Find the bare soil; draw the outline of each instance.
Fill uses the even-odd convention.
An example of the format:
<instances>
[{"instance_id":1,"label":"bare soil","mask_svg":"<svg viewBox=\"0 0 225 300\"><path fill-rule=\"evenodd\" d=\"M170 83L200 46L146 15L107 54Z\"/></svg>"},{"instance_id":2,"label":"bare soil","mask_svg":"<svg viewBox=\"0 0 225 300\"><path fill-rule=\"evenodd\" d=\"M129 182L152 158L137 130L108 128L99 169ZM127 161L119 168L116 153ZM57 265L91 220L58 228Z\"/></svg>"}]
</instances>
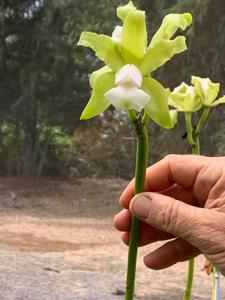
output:
<instances>
[{"instance_id":1,"label":"bare soil","mask_svg":"<svg viewBox=\"0 0 225 300\"><path fill-rule=\"evenodd\" d=\"M84 179L79 181L41 180L26 178L0 178L0 300L110 300L123 299L127 254L127 247L120 242L119 235L112 226L113 215L119 210L118 199L120 193L127 183L121 179ZM157 247L159 243L139 249L139 254L137 276L136 299L149 300L177 300L182 299L185 282L187 263L180 263L173 267L160 271L153 271L146 268L142 261L143 256ZM210 292L213 280L203 270L204 257L200 256L196 261L196 268L193 299L211 299ZM225 299L225 281L222 277L221 284L221 300Z\"/></svg>"}]
</instances>

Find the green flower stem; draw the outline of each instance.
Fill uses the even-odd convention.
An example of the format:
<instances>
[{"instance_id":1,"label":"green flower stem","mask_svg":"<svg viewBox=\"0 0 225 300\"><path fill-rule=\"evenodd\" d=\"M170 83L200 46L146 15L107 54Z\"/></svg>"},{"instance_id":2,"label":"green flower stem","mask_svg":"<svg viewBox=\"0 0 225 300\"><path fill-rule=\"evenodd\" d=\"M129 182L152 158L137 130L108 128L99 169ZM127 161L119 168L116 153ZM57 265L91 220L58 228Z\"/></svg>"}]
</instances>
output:
<instances>
[{"instance_id":1,"label":"green flower stem","mask_svg":"<svg viewBox=\"0 0 225 300\"><path fill-rule=\"evenodd\" d=\"M132 124L135 130L135 125L137 121L137 117L135 112L131 110L129 110L128 113L129 118L132 123Z\"/></svg>"},{"instance_id":2,"label":"green flower stem","mask_svg":"<svg viewBox=\"0 0 225 300\"><path fill-rule=\"evenodd\" d=\"M210 112L211 108L212 107L204 106L204 109L200 119L198 123L197 127L195 131L195 134L200 134L202 128Z\"/></svg>"},{"instance_id":3,"label":"green flower stem","mask_svg":"<svg viewBox=\"0 0 225 300\"><path fill-rule=\"evenodd\" d=\"M192 154L196 155L200 155L200 147L199 136L200 130L197 134L197 132L193 130L191 115L191 113L186 113L185 115L187 132L188 136L188 141L192 148ZM185 294L183 300L190 300L191 298L192 289L193 283L194 272L195 262L194 258L193 258L189 260L189 264L188 268L187 279ZM202 126L203 125L203 121L200 122L202 122ZM207 116L206 117L204 121L206 120ZM201 119L203 120L203 118L200 118L201 121Z\"/></svg>"},{"instance_id":4,"label":"green flower stem","mask_svg":"<svg viewBox=\"0 0 225 300\"><path fill-rule=\"evenodd\" d=\"M199 134L194 133L193 136L194 144L192 146L192 154L195 155L200 155L200 147Z\"/></svg>"},{"instance_id":5,"label":"green flower stem","mask_svg":"<svg viewBox=\"0 0 225 300\"><path fill-rule=\"evenodd\" d=\"M145 112L143 116L142 123L143 121L143 125L146 125L148 123L149 117L147 113Z\"/></svg>"},{"instance_id":6,"label":"green flower stem","mask_svg":"<svg viewBox=\"0 0 225 300\"><path fill-rule=\"evenodd\" d=\"M212 296L212 300L219 300L220 298L220 275L216 268L214 266L213 269L213 279ZM195 134L198 136L201 131L202 128L210 112L211 108L212 107L209 107L205 106L201 117L199 121L198 125L195 131Z\"/></svg>"},{"instance_id":7,"label":"green flower stem","mask_svg":"<svg viewBox=\"0 0 225 300\"><path fill-rule=\"evenodd\" d=\"M189 260L188 273L186 289L184 300L188 300L191 299L191 294L192 290L194 273L195 263L195 259L193 258ZM200 155L200 149L199 134L195 133L197 132L192 132L193 136L194 143L192 146L192 154L196 155Z\"/></svg>"},{"instance_id":8,"label":"green flower stem","mask_svg":"<svg viewBox=\"0 0 225 300\"><path fill-rule=\"evenodd\" d=\"M187 300L191 299L191 297L193 282L194 270L195 262L194 258L193 258L189 260L188 271L187 276L187 280L185 294L183 300Z\"/></svg>"},{"instance_id":9,"label":"green flower stem","mask_svg":"<svg viewBox=\"0 0 225 300\"><path fill-rule=\"evenodd\" d=\"M219 300L220 298L220 274L218 270L214 267L213 268L213 279L212 296L212 300Z\"/></svg>"},{"instance_id":10,"label":"green flower stem","mask_svg":"<svg viewBox=\"0 0 225 300\"><path fill-rule=\"evenodd\" d=\"M185 113L186 128L187 130L188 141L191 146L193 146L195 142L193 138L193 132L192 121L192 117L191 113L187 112L189 113Z\"/></svg>"},{"instance_id":11,"label":"green flower stem","mask_svg":"<svg viewBox=\"0 0 225 300\"><path fill-rule=\"evenodd\" d=\"M136 161L135 184L135 195L144 191L146 171L147 166L148 152L148 136L147 131L140 118L138 118L134 123L132 122L136 132L137 136L137 146ZM129 248L128 257L127 277L126 286L125 300L133 300L135 284L136 265L137 257L138 244L139 234L139 220L133 216L132 219Z\"/></svg>"}]
</instances>

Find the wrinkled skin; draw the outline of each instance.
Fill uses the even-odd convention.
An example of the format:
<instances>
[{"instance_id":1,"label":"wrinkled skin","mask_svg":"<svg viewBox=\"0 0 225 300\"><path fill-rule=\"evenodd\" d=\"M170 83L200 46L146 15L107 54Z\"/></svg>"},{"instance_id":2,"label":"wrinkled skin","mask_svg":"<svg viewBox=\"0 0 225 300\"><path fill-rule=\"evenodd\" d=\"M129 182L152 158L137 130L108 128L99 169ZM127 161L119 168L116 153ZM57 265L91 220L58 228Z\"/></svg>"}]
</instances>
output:
<instances>
[{"instance_id":1,"label":"wrinkled skin","mask_svg":"<svg viewBox=\"0 0 225 300\"><path fill-rule=\"evenodd\" d=\"M131 212L141 220L139 245L142 246L161 240L168 240L164 245L147 255L144 259L146 266L152 269L162 269L170 266L178 262L187 260L202 253L218 268L223 275L225 275L225 157L212 158L208 157L187 155L170 155L147 169L145 193L137 195L133 198L134 188L134 181L131 182L124 191L119 200L123 210L114 217L114 226L120 231L122 231L122 239L127 245L129 242L129 234L131 219Z\"/></svg>"}]
</instances>

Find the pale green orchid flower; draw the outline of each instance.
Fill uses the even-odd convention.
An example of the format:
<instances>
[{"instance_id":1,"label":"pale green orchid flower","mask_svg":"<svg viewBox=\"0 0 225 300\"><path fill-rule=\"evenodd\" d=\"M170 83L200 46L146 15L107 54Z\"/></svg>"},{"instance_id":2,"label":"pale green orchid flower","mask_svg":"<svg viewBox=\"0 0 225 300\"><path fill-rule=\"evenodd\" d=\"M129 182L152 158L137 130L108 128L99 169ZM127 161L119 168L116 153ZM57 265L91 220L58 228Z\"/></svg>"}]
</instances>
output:
<instances>
[{"instance_id":1,"label":"pale green orchid flower","mask_svg":"<svg viewBox=\"0 0 225 300\"><path fill-rule=\"evenodd\" d=\"M219 83L214 83L208 78L202 78L194 76L192 76L192 83L194 86L199 96L202 100L204 106L210 107L214 107L220 104L221 104L225 103L225 96L222 97L216 100L217 97L219 93L220 85Z\"/></svg>"},{"instance_id":2,"label":"pale green orchid flower","mask_svg":"<svg viewBox=\"0 0 225 300\"><path fill-rule=\"evenodd\" d=\"M178 29L184 30L193 23L191 15L187 13L181 14L171 14L165 17L160 28L153 37L151 43L147 46L147 32L146 27L145 12L137 9L131 1L127 5L117 8L117 14L123 24L115 28L111 37L106 35L89 32L82 32L78 45L89 47L95 52L96 56L106 64L106 66L92 73L90 77L90 84L93 89L92 95L80 118L83 119L88 119L100 114L112 104L115 108L119 110L123 109L139 111L144 109L148 116L161 126L167 128L172 128L174 125L174 118L171 118L168 105L169 92L157 81L150 76L151 73L171 59L174 55L184 51L187 49L184 36L178 36L174 39L171 39ZM135 73L139 81L135 85L132 83L133 73ZM124 77L127 81L126 85L117 78Z\"/></svg>"},{"instance_id":3,"label":"pale green orchid flower","mask_svg":"<svg viewBox=\"0 0 225 300\"><path fill-rule=\"evenodd\" d=\"M194 112L198 110L202 107L202 103L201 99L197 93L196 92L194 87L192 86L187 85L187 84L183 82L171 92L169 99L169 105L176 109L178 112L182 112L189 113Z\"/></svg>"}]
</instances>

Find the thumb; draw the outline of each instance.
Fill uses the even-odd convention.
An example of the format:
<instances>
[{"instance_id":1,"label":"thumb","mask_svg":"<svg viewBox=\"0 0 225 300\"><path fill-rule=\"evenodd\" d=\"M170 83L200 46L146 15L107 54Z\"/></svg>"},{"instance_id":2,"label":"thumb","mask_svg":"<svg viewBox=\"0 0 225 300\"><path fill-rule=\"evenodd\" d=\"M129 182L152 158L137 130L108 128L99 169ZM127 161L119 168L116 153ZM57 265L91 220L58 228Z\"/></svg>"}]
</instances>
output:
<instances>
[{"instance_id":1,"label":"thumb","mask_svg":"<svg viewBox=\"0 0 225 300\"><path fill-rule=\"evenodd\" d=\"M204 209L195 207L184 203L180 201L170 197L161 194L153 193L143 193L135 196L132 200L130 204L130 209L133 214L138 218L144 222L149 224L154 227L168 233L172 235L188 241L194 246L200 249L204 248L203 244L205 241L202 237L202 232L206 217L205 214Z\"/></svg>"}]
</instances>

